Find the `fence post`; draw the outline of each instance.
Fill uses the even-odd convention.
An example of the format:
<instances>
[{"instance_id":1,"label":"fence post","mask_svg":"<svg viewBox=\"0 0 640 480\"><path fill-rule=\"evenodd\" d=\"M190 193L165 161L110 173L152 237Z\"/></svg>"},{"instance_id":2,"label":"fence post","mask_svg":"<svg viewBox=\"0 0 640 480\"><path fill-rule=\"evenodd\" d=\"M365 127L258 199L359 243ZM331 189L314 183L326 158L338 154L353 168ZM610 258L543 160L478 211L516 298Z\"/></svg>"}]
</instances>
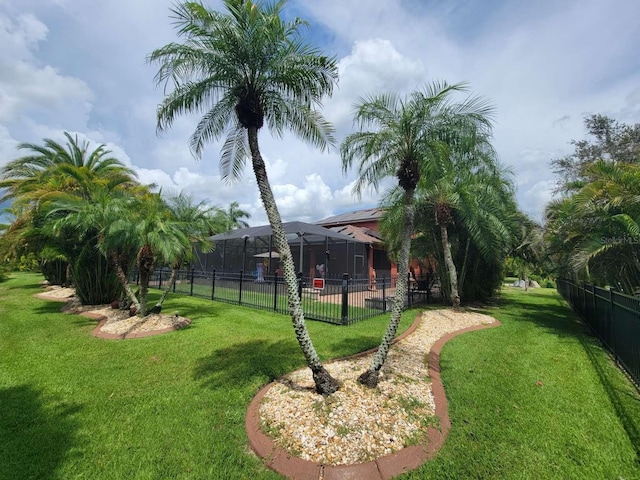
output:
<instances>
[{"instance_id":1,"label":"fence post","mask_svg":"<svg viewBox=\"0 0 640 480\"><path fill-rule=\"evenodd\" d=\"M300 301L301 303L302 301L302 273L301 271L297 273L297 277L298 293Z\"/></svg>"},{"instance_id":2,"label":"fence post","mask_svg":"<svg viewBox=\"0 0 640 480\"><path fill-rule=\"evenodd\" d=\"M239 297L238 302L240 306L242 303L242 295L243 277L243 270L240 270L239 289Z\"/></svg>"},{"instance_id":3,"label":"fence post","mask_svg":"<svg viewBox=\"0 0 640 480\"><path fill-rule=\"evenodd\" d=\"M384 314L386 311L386 276L383 275L382 280L383 280L382 297L382 310Z\"/></svg>"},{"instance_id":4,"label":"fence post","mask_svg":"<svg viewBox=\"0 0 640 480\"><path fill-rule=\"evenodd\" d=\"M343 273L342 278L342 298L341 319L341 323L345 326L348 322L348 288L349 278L347 273Z\"/></svg>"},{"instance_id":5,"label":"fence post","mask_svg":"<svg viewBox=\"0 0 640 480\"><path fill-rule=\"evenodd\" d=\"M193 296L194 277L194 270L196 270L192 267L191 271L190 288L190 296Z\"/></svg>"},{"instance_id":6,"label":"fence post","mask_svg":"<svg viewBox=\"0 0 640 480\"><path fill-rule=\"evenodd\" d=\"M180 271L179 269L176 273L176 277L174 278L173 287L172 285L173 291L174 294L176 291L176 286L178 279L179 273L180 275Z\"/></svg>"},{"instance_id":7,"label":"fence post","mask_svg":"<svg viewBox=\"0 0 640 480\"><path fill-rule=\"evenodd\" d=\"M162 266L159 270L158 288L160 290L162 290Z\"/></svg>"},{"instance_id":8,"label":"fence post","mask_svg":"<svg viewBox=\"0 0 640 480\"><path fill-rule=\"evenodd\" d=\"M278 282L278 278L276 274L274 277L274 291L273 304L273 308L274 312L277 312L277 308Z\"/></svg>"},{"instance_id":9,"label":"fence post","mask_svg":"<svg viewBox=\"0 0 640 480\"><path fill-rule=\"evenodd\" d=\"M212 272L212 285L211 296L211 300L214 300L215 286L216 273L216 269L214 268Z\"/></svg>"},{"instance_id":10,"label":"fence post","mask_svg":"<svg viewBox=\"0 0 640 480\"><path fill-rule=\"evenodd\" d=\"M408 307L411 307L412 303L412 299L411 280L411 274L409 271L407 274L407 297Z\"/></svg>"},{"instance_id":11,"label":"fence post","mask_svg":"<svg viewBox=\"0 0 640 480\"><path fill-rule=\"evenodd\" d=\"M610 316L611 320L609 323L609 330L610 346L615 362L618 363L619 359L618 359L615 339L614 332L614 323L615 325L614 316L614 309L615 303L613 297L613 291L609 288Z\"/></svg>"}]
</instances>

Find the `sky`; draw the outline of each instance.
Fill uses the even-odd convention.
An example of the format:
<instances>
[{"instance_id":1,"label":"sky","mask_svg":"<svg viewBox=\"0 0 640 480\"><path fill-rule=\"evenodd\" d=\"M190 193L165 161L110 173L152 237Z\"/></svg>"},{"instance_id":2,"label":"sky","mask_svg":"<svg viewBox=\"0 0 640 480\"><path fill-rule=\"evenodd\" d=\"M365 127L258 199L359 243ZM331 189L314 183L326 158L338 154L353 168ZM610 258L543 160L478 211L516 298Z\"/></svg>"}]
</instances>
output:
<instances>
[{"instance_id":1,"label":"sky","mask_svg":"<svg viewBox=\"0 0 640 480\"><path fill-rule=\"evenodd\" d=\"M355 130L352 121L353 105L362 97L381 92L409 93L432 81L467 82L473 94L483 96L495 106L494 143L501 163L511 169L521 211L540 221L556 181L549 162L572 152L571 140L585 138L584 116L599 112L627 124L640 123L640 28L640 2L629 0L487 0L384 0L364 2L360 0L290 0L285 7L286 15L302 17L311 24L305 33L307 42L336 57L339 68L339 82L334 94L323 102L323 115L335 125L338 143ZM146 63L148 53L178 38L170 17L171 0L0 0L0 166L24 154L15 147L22 142L39 143L46 137L62 142L64 130L96 145L103 144L136 173L143 184L154 183L170 194L185 192L196 200L226 208L233 200L251 214L250 225L268 223L249 164L239 182L224 183L219 174L220 142L209 144L199 160L189 152L188 140L198 120L198 115L180 117L169 131L157 135L155 111L165 92L153 82L158 66ZM264 129L260 133L261 148L282 220L314 222L335 214L376 206L383 192L365 191L360 198L351 194L356 172L343 173L338 147L323 153L288 134L277 139ZM219 10L222 2L209 0L204 4Z\"/></svg>"}]
</instances>

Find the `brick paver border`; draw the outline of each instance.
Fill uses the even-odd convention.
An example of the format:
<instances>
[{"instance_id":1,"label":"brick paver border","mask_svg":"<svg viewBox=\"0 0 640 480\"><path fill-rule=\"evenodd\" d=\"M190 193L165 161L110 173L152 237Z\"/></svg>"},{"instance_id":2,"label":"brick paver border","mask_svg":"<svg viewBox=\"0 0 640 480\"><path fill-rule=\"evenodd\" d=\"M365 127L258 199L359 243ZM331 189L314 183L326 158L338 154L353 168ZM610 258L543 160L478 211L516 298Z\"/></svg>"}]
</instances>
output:
<instances>
[{"instance_id":1,"label":"brick paver border","mask_svg":"<svg viewBox=\"0 0 640 480\"><path fill-rule=\"evenodd\" d=\"M440 428L428 427L428 444L406 447L392 454L381 457L373 461L350 465L325 465L309 461L293 456L277 445L259 429L259 408L262 399L274 382L263 387L255 396L249 406L245 420L245 425L251 449L264 461L266 466L290 479L301 480L349 480L353 479L382 480L390 479L403 473L417 468L426 461L434 457L442 446L451 427L446 396L440 374L440 353L444 345L454 337L469 332L499 326L501 322L497 321L490 324L473 326L447 334L434 343L428 357L428 369L431 380L435 406L435 415L439 418ZM420 313L409 328L394 340L394 344L414 332L418 325L422 314ZM378 349L373 349L344 358L352 358L370 354Z\"/></svg>"}]
</instances>

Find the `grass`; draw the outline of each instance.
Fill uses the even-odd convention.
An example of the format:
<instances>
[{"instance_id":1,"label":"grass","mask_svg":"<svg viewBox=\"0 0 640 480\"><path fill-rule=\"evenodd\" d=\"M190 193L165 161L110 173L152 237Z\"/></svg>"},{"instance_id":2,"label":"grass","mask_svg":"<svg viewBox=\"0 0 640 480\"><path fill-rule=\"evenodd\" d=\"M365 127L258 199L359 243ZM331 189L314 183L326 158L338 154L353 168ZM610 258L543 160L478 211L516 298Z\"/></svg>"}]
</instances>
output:
<instances>
[{"instance_id":1,"label":"grass","mask_svg":"<svg viewBox=\"0 0 640 480\"><path fill-rule=\"evenodd\" d=\"M303 309L308 317L333 323L341 323L342 303L335 303L309 298L303 295L302 302ZM242 304L246 306L252 306L273 312L274 298L274 293L251 289L252 282L246 282L250 286L243 290L242 299ZM239 291L237 284L232 287L226 287L218 284L215 289L215 300L238 305ZM368 318L381 314L380 310L373 308L366 308L349 305L347 313L350 325L354 319ZM288 312L288 299L284 285L279 285L275 301L277 309L280 313ZM212 289L211 285L206 285L194 283L193 288L193 296L210 299ZM177 285L177 292L187 295L191 294L191 285L187 284ZM363 297L373 295L367 292L362 292ZM265 284L259 284L258 288Z\"/></svg>"},{"instance_id":2,"label":"grass","mask_svg":"<svg viewBox=\"0 0 640 480\"><path fill-rule=\"evenodd\" d=\"M288 317L195 298L170 295L165 309L192 318L192 326L174 333L135 340L105 341L90 336L94 321L59 313L60 304L34 299L41 277L20 273L0 287L0 479L62 478L119 479L280 479L249 452L243 420L249 402L261 385L304 364ZM485 311L501 320L503 326L460 336L446 344L441 356L442 372L453 426L443 448L433 460L401 478L626 479L640 478L640 401L634 389L552 289L519 292L506 288L500 304ZM383 315L345 328L309 321L310 333L323 359L349 354L377 345L389 318ZM406 329L416 315L416 310L404 313L401 330Z\"/></svg>"},{"instance_id":3,"label":"grass","mask_svg":"<svg viewBox=\"0 0 640 480\"><path fill-rule=\"evenodd\" d=\"M554 290L533 288L527 292L505 287L500 304L484 311L502 321L501 327L456 337L444 347L441 357L442 376L448 398L452 427L444 447L434 460L402 478L409 479L439 478L456 479L640 479L640 398L637 392Z\"/></svg>"},{"instance_id":4,"label":"grass","mask_svg":"<svg viewBox=\"0 0 640 480\"><path fill-rule=\"evenodd\" d=\"M77 478L104 479L213 479L281 478L269 470L249 451L244 426L245 409L260 386L304 364L289 317L201 299L171 295L164 304L167 312L177 311L193 320L192 326L174 333L136 340L108 341L91 337L95 321L60 313L60 303L34 299L42 277L21 273L0 286L0 480ZM383 315L345 328L317 322L308 322L310 332L322 359L342 356L377 346L389 318ZM416 310L404 313L400 329L405 331L417 314Z\"/></svg>"}]
</instances>

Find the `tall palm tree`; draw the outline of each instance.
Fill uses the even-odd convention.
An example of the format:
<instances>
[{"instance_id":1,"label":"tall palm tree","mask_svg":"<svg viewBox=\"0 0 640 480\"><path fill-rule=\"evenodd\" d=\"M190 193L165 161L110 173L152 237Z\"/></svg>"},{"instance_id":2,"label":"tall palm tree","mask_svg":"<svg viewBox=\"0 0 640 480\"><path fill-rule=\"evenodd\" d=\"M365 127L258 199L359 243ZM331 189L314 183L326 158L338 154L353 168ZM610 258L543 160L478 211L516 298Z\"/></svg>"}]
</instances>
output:
<instances>
[{"instance_id":1,"label":"tall palm tree","mask_svg":"<svg viewBox=\"0 0 640 480\"><path fill-rule=\"evenodd\" d=\"M398 188L401 192L404 212L398 264L399 274L389 324L378 350L369 368L359 378L360 383L372 387L377 385L380 371L397 330L408 286L407 276L414 217L414 195L421 178L427 171L434 155L441 149L450 125L454 122L465 122L487 130L490 126L488 118L492 111L491 107L483 100L477 97L471 97L460 103L453 103L450 98L453 93L467 90L466 85L435 82L404 97L391 93L380 94L361 99L355 107L354 119L360 130L348 136L340 147L345 173L354 163L358 162L358 178L354 186L354 193L359 195L365 186L371 186L377 190L382 181L389 177L397 178Z\"/></svg>"},{"instance_id":2,"label":"tall palm tree","mask_svg":"<svg viewBox=\"0 0 640 480\"><path fill-rule=\"evenodd\" d=\"M332 127L315 108L325 95L331 94L337 75L336 61L304 43L300 30L306 23L301 20L285 21L282 17L285 1L262 5L249 0L223 0L225 12L209 11L202 3L186 2L171 9L182 43L171 43L151 53L149 62L161 64L155 80L159 84L169 84L174 87L159 107L157 113L159 130L169 129L177 115L205 111L190 139L192 151L199 158L207 142L225 136L221 158L221 168L226 179L238 178L249 155L261 196L281 259L295 334L314 377L317 392L328 395L338 389L338 383L324 368L308 334L297 288L297 282L293 261L259 147L258 133L265 124L274 135L281 137L286 128L312 144L323 149L333 144Z\"/></svg>"},{"instance_id":3,"label":"tall palm tree","mask_svg":"<svg viewBox=\"0 0 640 480\"><path fill-rule=\"evenodd\" d=\"M470 235L468 241L473 240L484 256L503 252L510 241L510 232L505 222L507 218L501 218L499 213L504 203L504 197L514 192L506 178L508 172L500 169L497 164L494 151L486 132L478 132L474 125L451 124L449 132L445 134L446 141L440 147L430 164L430 174L419 188L421 201L432 206L435 222L439 229L444 262L449 276L450 298L454 309L458 310L461 306L458 271L453 258L449 236L449 229L454 221L453 211L456 210Z\"/></svg>"}]
</instances>

